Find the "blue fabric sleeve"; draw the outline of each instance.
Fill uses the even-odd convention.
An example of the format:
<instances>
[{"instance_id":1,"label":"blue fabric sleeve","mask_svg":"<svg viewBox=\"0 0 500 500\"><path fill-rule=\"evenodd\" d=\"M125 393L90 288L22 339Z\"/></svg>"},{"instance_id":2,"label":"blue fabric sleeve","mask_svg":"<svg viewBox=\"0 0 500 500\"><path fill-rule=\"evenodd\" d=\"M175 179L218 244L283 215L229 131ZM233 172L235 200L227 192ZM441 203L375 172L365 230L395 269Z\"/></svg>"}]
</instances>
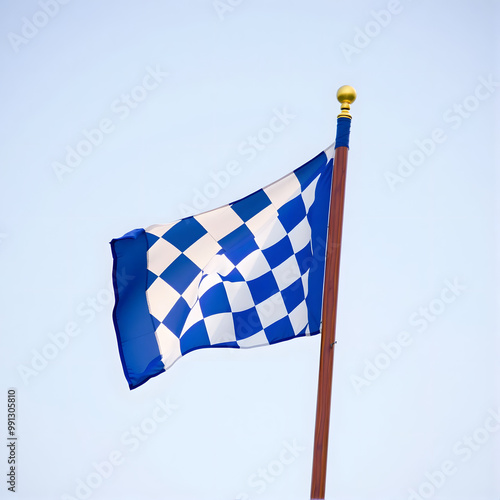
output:
<instances>
[{"instance_id":1,"label":"blue fabric sleeve","mask_svg":"<svg viewBox=\"0 0 500 500\"><path fill-rule=\"evenodd\" d=\"M335 144L335 148L342 147L342 146L349 147L349 141L351 118L341 117L337 121L337 131Z\"/></svg>"},{"instance_id":2,"label":"blue fabric sleeve","mask_svg":"<svg viewBox=\"0 0 500 500\"><path fill-rule=\"evenodd\" d=\"M113 283L115 295L115 306L113 312L113 317L120 355L125 375L131 389L138 387L151 378L165 371L155 334L155 328L149 310L146 297L147 279L147 240L145 230L137 229L126 234L122 237L111 241L112 252L114 261L113 266Z\"/></svg>"}]
</instances>

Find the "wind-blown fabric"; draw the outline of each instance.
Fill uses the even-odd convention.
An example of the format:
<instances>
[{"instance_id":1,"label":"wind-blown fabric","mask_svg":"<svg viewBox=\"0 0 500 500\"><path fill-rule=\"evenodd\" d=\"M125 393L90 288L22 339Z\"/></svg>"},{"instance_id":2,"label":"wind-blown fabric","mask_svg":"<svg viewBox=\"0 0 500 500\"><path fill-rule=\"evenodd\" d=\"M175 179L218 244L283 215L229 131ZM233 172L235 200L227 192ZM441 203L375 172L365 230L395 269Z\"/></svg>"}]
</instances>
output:
<instances>
[{"instance_id":1,"label":"wind-blown fabric","mask_svg":"<svg viewBox=\"0 0 500 500\"><path fill-rule=\"evenodd\" d=\"M273 344L293 338L317 334L320 330L328 216L333 165L333 148L329 148L288 175L242 199L211 211L172 222L134 230L111 242L114 261L113 276L115 295L114 322L123 369L130 388L135 388L167 369L184 355L196 349L212 347L246 348Z\"/></svg>"}]
</instances>

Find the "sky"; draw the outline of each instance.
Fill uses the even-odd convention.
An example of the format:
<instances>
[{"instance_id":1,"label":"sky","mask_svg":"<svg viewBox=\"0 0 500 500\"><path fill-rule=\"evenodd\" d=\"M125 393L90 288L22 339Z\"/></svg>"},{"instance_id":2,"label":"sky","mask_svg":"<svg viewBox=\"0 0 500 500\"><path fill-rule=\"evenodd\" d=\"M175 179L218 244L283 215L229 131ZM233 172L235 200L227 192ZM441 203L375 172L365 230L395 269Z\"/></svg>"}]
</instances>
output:
<instances>
[{"instance_id":1,"label":"sky","mask_svg":"<svg viewBox=\"0 0 500 500\"><path fill-rule=\"evenodd\" d=\"M8 403L15 404L15 447L3 446L1 498L8 498L9 457L15 459L15 487L18 500L59 499L290 500L309 499L320 340L317 336L249 350L214 349L195 351L140 388L130 392L123 374L113 326L110 240L133 229L171 221L232 202L280 178L326 149L334 140L339 105L335 92L344 83L355 87L346 191L326 497L332 500L500 500L499 250L499 93L499 3L494 1L362 0L356 2L261 0L123 1L25 0L3 2L0 11L3 110L0 117L0 216L1 322L0 375L4 416L1 433L8 445ZM270 137L265 130L278 119L284 125Z\"/></svg>"}]
</instances>

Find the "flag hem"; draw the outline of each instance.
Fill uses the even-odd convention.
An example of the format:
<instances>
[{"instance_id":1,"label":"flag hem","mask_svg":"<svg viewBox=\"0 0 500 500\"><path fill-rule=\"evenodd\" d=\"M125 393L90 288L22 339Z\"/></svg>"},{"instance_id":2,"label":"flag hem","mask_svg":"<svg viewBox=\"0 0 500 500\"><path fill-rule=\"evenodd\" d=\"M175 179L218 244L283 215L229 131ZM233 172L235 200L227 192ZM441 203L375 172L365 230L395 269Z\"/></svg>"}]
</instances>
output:
<instances>
[{"instance_id":1,"label":"flag hem","mask_svg":"<svg viewBox=\"0 0 500 500\"><path fill-rule=\"evenodd\" d=\"M111 241L111 246L113 258L113 286L115 297L115 304L113 310L113 319L122 366L130 389L134 389L140 386L150 379L165 371L161 353L158 346L154 327L146 299L147 267L145 263L147 258L147 239L144 229L136 229L126 234L122 237ZM141 348L137 350L139 340ZM121 285L120 278L124 281Z\"/></svg>"}]
</instances>

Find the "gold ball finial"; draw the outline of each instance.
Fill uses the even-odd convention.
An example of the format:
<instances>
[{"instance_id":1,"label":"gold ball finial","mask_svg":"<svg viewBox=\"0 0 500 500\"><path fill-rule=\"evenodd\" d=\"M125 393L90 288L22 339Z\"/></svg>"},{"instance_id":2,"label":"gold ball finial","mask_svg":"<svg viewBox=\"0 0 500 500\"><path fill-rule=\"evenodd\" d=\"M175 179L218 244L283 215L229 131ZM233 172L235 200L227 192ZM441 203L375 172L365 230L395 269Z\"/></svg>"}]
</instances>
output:
<instances>
[{"instance_id":1,"label":"gold ball finial","mask_svg":"<svg viewBox=\"0 0 500 500\"><path fill-rule=\"evenodd\" d=\"M352 118L349 112L350 110L350 106L356 99L357 95L355 90L352 86L344 85L338 89L337 94L337 98L341 105L341 112L338 117Z\"/></svg>"}]
</instances>

